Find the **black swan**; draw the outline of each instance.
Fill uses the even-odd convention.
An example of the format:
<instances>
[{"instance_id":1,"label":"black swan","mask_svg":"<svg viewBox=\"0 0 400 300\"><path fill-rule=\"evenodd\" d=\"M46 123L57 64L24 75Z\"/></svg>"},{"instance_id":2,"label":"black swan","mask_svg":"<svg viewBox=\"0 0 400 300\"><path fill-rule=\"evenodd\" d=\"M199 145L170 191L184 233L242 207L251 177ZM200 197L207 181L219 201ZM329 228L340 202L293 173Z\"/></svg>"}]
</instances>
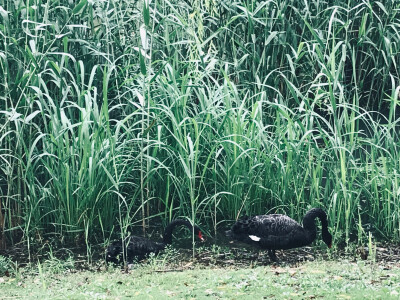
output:
<instances>
[{"instance_id":1,"label":"black swan","mask_svg":"<svg viewBox=\"0 0 400 300\"><path fill-rule=\"evenodd\" d=\"M322 239L330 249L332 242L332 236L329 232L327 227L328 225L326 212L319 208L313 208L307 212L303 219L303 227L294 220L287 216L281 214L259 215L251 217L245 217L239 220L232 226L231 230L226 231L227 236L239 241L253 245L257 245L263 249L268 249L268 254L273 261L277 260L275 250L280 249L290 249L305 246L310 244L316 239L316 229L315 220L317 217L320 219L322 227Z\"/></svg>"},{"instance_id":2,"label":"black swan","mask_svg":"<svg viewBox=\"0 0 400 300\"><path fill-rule=\"evenodd\" d=\"M167 245L172 243L172 233L175 227L178 226L183 225L194 231L200 240L204 240L202 233L199 227L195 225L193 226L189 221L185 220L178 219L171 222L165 229L162 242L155 242L146 238L132 235L125 238L124 243L124 247L121 239L113 242L109 245L106 251L106 262L120 263L123 258L123 249L126 249L125 254L125 260L129 263L133 262L133 260L141 260L148 256L151 252L156 254L165 249Z\"/></svg>"}]
</instances>

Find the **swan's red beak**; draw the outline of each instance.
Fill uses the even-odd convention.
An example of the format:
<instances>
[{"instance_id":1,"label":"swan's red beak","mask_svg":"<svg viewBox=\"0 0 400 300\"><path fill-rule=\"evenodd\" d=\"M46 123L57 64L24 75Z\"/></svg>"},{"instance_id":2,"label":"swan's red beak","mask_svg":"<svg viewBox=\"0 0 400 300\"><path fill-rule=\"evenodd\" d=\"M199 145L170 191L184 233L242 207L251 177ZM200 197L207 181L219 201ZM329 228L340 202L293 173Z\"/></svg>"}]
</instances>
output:
<instances>
[{"instance_id":1,"label":"swan's red beak","mask_svg":"<svg viewBox=\"0 0 400 300\"><path fill-rule=\"evenodd\" d=\"M329 243L328 248L331 248L332 246L332 244L330 244Z\"/></svg>"},{"instance_id":2,"label":"swan's red beak","mask_svg":"<svg viewBox=\"0 0 400 300\"><path fill-rule=\"evenodd\" d=\"M205 240L202 235L202 233L203 232L199 231L198 236L201 241L204 241Z\"/></svg>"}]
</instances>

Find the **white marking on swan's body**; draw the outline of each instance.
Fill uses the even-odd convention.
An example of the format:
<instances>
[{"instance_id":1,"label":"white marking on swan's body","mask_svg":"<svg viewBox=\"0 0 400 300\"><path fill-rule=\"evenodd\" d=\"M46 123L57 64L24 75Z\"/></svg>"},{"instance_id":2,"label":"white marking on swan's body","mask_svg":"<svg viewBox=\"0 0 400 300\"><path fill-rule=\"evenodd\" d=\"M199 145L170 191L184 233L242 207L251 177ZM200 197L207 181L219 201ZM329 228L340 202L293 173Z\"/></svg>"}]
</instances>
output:
<instances>
[{"instance_id":1,"label":"white marking on swan's body","mask_svg":"<svg viewBox=\"0 0 400 300\"><path fill-rule=\"evenodd\" d=\"M261 238L253 235L249 235L249 238L254 241L258 241L256 242L260 241Z\"/></svg>"}]
</instances>

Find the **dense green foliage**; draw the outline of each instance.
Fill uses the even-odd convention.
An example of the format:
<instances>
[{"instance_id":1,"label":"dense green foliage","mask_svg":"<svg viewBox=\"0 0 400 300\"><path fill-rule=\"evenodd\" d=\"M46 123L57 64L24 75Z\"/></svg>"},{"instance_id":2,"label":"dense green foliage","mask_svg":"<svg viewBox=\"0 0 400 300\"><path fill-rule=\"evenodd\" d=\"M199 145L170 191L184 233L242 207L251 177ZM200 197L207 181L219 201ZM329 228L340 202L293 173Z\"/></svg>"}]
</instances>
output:
<instances>
[{"instance_id":1,"label":"dense green foliage","mask_svg":"<svg viewBox=\"0 0 400 300\"><path fill-rule=\"evenodd\" d=\"M13 240L23 235L28 243L50 233L71 239L75 237L107 239L115 226L123 233L156 217L166 222L172 218L186 216L203 226L216 230L226 227L225 221L246 214L274 212L285 213L299 220L308 208L317 206L327 210L336 240L348 241L354 233L359 240L364 239L366 226L388 239L400 238L400 146L397 129L400 82L400 2L394 0L380 1L321 1L179 0L125 1L5 0L0 3L0 206L0 230Z\"/></svg>"}]
</instances>

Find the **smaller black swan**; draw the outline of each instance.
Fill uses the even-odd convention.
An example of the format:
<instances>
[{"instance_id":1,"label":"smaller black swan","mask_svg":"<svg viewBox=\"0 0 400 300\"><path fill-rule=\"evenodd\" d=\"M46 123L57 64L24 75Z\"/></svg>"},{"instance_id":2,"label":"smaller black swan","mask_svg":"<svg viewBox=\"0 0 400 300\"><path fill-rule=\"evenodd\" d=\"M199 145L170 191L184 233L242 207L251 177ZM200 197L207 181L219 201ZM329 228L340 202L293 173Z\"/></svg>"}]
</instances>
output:
<instances>
[{"instance_id":1,"label":"smaller black swan","mask_svg":"<svg viewBox=\"0 0 400 300\"><path fill-rule=\"evenodd\" d=\"M200 240L204 240L202 233L199 227L195 225L193 226L189 221L185 220L178 219L171 222L165 229L163 237L163 242L155 242L146 238L132 235L125 238L124 242L123 244L121 239L113 242L109 245L106 251L106 262L120 263L123 258L123 249L127 250L124 252L126 261L129 263L133 262L133 260L141 260L148 256L151 252L156 254L165 249L167 245L172 243L172 233L175 227L178 226L183 225L194 231Z\"/></svg>"},{"instance_id":2,"label":"smaller black swan","mask_svg":"<svg viewBox=\"0 0 400 300\"><path fill-rule=\"evenodd\" d=\"M275 250L280 249L290 249L305 246L310 244L316 239L316 229L315 220L317 217L320 219L322 227L322 239L330 249L332 242L332 237L328 230L327 214L322 209L318 208L313 208L307 212L303 219L303 227L294 220L287 216L279 214L261 215L239 219L232 227L231 230L226 231L227 236L239 241L253 245L257 245L263 249L268 249L268 254L273 261L277 260Z\"/></svg>"}]
</instances>

